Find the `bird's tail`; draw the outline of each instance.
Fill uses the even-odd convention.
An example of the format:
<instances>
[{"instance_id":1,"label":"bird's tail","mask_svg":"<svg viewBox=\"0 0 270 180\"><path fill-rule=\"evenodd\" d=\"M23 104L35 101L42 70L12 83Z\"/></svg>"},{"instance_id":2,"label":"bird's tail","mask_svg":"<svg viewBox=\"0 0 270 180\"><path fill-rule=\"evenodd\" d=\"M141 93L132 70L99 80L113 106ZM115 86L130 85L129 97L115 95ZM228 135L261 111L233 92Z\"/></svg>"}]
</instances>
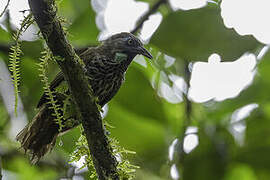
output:
<instances>
[{"instance_id":1,"label":"bird's tail","mask_svg":"<svg viewBox=\"0 0 270 180\"><path fill-rule=\"evenodd\" d=\"M33 118L32 122L27 125L24 129L20 131L16 137L16 140L20 142L23 149L31 154L31 162L34 163L38 162L40 158L46 154L47 152L51 151L55 144L56 140L57 137L59 133L58 128L59 127L54 120L54 118L51 114L51 110L45 105L43 105L37 115Z\"/></svg>"}]
</instances>

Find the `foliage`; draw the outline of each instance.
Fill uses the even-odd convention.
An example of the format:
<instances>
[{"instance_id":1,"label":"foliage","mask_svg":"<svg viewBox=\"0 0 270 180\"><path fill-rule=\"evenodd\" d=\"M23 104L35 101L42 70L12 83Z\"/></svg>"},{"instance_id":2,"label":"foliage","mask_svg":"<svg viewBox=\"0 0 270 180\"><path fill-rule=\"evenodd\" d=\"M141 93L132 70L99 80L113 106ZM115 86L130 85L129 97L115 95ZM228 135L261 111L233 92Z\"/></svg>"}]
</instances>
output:
<instances>
[{"instance_id":1,"label":"foliage","mask_svg":"<svg viewBox=\"0 0 270 180\"><path fill-rule=\"evenodd\" d=\"M254 71L255 76L252 82L236 97L219 102L213 100L203 103L198 103L188 99L182 102L183 96L188 92L179 87L179 80L183 81L187 89L188 85L186 66L188 62L206 61L211 53L218 53L224 61L233 61L247 52L258 52L263 45L251 36L241 36L233 30L225 27L220 13L219 5L209 5L202 8L185 11L179 10L173 11L164 4L158 11L164 16L162 22L146 46L154 58L151 62L139 57L135 60L143 65L133 62L127 72L125 82L117 94L104 111L104 121L111 124L116 128L107 128L114 154L119 160L118 169L123 178L139 180L165 180L172 179L171 172L174 167L178 172L181 179L195 180L199 179L228 180L265 180L270 179L270 160L269 156L270 142L268 135L270 131L270 79L270 50L258 61ZM31 166L10 135L14 128L21 129L22 117L14 118L4 100L2 89L7 87L5 78L0 76L0 154L3 166L2 174L14 176L18 179L53 179L81 177L96 179L95 172L85 138L79 127L63 135L53 151L48 155L37 165ZM54 92L49 90L49 83L59 71L48 50L43 48L45 43L41 40L27 41L20 39L21 35L33 21L30 14L21 24L20 29L14 34L11 28L1 28L8 23L1 22L0 33L0 60L7 64L9 58L7 52L1 50L2 45L8 46L12 45L10 53L10 65L9 69L15 88L16 110L18 102L18 95L22 98L23 109L30 121L35 114L34 108L44 91L48 96L58 122L61 128L62 115L58 113L59 107L53 98ZM61 22L68 22L65 27L69 40L78 48L97 43L97 39L100 32L97 25L102 17L95 17L97 9L91 7L88 0L79 1L66 0L58 2L60 15L67 18ZM234 115L247 105L255 105L253 110L245 114L246 116L238 122L232 122ZM198 137L198 145L189 152L185 151L184 147L189 137ZM84 167L88 167L90 172L78 171L74 163L66 164L67 161L74 162L85 158ZM196 128L196 132L186 133L186 126ZM168 97L181 99L176 103L168 102ZM153 0L141 0L152 5L157 2ZM191 104L191 110L187 116L187 103ZM36 67L36 63L40 63L40 68ZM39 75L41 75L43 83L40 82ZM171 56L170 64L167 55ZM234 131L242 128L242 132ZM132 150L128 151L122 147Z\"/></svg>"},{"instance_id":2,"label":"foliage","mask_svg":"<svg viewBox=\"0 0 270 180\"><path fill-rule=\"evenodd\" d=\"M162 23L151 39L151 43L167 53L167 54L190 61L196 60L199 61L207 60L212 53L217 53L222 57L224 61L232 61L238 59L244 52L254 52L261 45L251 35L240 36L232 29L226 28L221 17L220 8L217 6L209 6L209 5L203 8L186 11L177 11L169 14ZM204 42L208 42L206 47L204 46Z\"/></svg>"}]
</instances>

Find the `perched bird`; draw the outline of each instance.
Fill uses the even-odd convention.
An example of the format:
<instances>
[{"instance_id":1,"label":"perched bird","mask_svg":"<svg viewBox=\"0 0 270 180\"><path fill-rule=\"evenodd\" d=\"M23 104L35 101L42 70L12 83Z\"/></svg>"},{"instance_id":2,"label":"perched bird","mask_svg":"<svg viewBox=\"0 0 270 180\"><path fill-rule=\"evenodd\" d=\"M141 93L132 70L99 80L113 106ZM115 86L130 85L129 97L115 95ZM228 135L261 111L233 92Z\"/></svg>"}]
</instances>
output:
<instances>
[{"instance_id":1,"label":"perched bird","mask_svg":"<svg viewBox=\"0 0 270 180\"><path fill-rule=\"evenodd\" d=\"M89 79L89 82L93 90L94 96L98 98L98 104L102 107L112 99L119 89L124 80L125 73L129 65L137 54L140 54L151 59L152 55L144 48L142 42L135 36L129 33L124 32L112 36L96 47L90 47L82 51L77 53L84 62L86 70L86 74ZM50 84L50 90L54 93L54 97L60 107L61 107L57 112L62 115L62 122L63 126L61 130L55 120L55 112L50 106L49 100L45 93L42 96L37 106L39 111L30 123L17 135L16 140L20 142L23 149L32 155L31 161L34 163L36 162L49 151L53 149L57 136L62 133L79 125L80 123L72 98L70 95L67 84L61 71Z\"/></svg>"}]
</instances>

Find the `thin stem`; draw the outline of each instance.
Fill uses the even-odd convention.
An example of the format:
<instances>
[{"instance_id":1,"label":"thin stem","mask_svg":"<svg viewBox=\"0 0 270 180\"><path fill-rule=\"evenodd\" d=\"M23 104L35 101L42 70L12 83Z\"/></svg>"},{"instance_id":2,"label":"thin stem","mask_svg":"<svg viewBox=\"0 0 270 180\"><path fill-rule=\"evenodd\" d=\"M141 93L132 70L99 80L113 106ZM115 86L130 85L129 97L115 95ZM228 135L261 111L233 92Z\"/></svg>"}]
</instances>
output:
<instances>
[{"instance_id":1,"label":"thin stem","mask_svg":"<svg viewBox=\"0 0 270 180\"><path fill-rule=\"evenodd\" d=\"M185 61L184 68L184 79L187 85L187 90L184 94L183 92L183 97L185 105L185 118L183 124L183 128L182 132L180 136L181 144L181 157L180 161L183 162L185 157L184 150L184 141L185 137L187 134L185 133L187 129L190 125L191 121L192 107L192 102L188 99L188 95L190 87L191 71L190 73L189 66L189 62L187 61Z\"/></svg>"},{"instance_id":2,"label":"thin stem","mask_svg":"<svg viewBox=\"0 0 270 180\"><path fill-rule=\"evenodd\" d=\"M167 0L160 0L154 4L149 10L149 11L144 14L139 20L136 27L131 31L132 34L136 34L138 30L140 30L142 27L145 21L149 19L149 16L155 13L161 5L167 3Z\"/></svg>"},{"instance_id":3,"label":"thin stem","mask_svg":"<svg viewBox=\"0 0 270 180\"><path fill-rule=\"evenodd\" d=\"M192 110L192 104L190 100L188 99L188 95L190 87L191 71L190 73L189 66L189 62L185 61L184 68L184 80L185 80L187 85L187 89L186 94L184 94L185 109L186 117L186 125L187 127L190 123L191 116Z\"/></svg>"},{"instance_id":4,"label":"thin stem","mask_svg":"<svg viewBox=\"0 0 270 180\"><path fill-rule=\"evenodd\" d=\"M1 18L3 14L4 14L8 7L10 2L10 0L8 0L8 1L4 9L0 15Z\"/></svg>"}]
</instances>

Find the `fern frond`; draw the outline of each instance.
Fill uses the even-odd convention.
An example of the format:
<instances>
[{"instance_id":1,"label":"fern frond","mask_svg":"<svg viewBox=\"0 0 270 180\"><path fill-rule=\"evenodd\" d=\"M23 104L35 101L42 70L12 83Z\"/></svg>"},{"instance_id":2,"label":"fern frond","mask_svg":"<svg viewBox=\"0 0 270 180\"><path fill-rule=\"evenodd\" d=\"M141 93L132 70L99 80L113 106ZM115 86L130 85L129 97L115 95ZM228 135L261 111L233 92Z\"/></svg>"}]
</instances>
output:
<instances>
[{"instance_id":1,"label":"fern frond","mask_svg":"<svg viewBox=\"0 0 270 180\"><path fill-rule=\"evenodd\" d=\"M9 56L9 69L11 73L11 77L13 82L14 87L15 105L15 114L17 117L17 112L19 92L20 77L20 73L19 69L20 65L20 57L22 53L21 46L21 42L19 39L20 35L21 37L22 32L26 31L29 26L34 22L32 15L33 14L30 14L22 21L20 29L18 29L16 33L12 36L15 42L15 43L12 47L11 45Z\"/></svg>"},{"instance_id":2,"label":"fern frond","mask_svg":"<svg viewBox=\"0 0 270 180\"><path fill-rule=\"evenodd\" d=\"M11 73L11 76L14 87L15 105L15 113L17 117L18 98L19 90L20 76L19 65L20 62L19 59L22 52L21 49L21 44L22 43L18 42L16 44L11 47L11 51L9 55L9 69Z\"/></svg>"},{"instance_id":3,"label":"fern frond","mask_svg":"<svg viewBox=\"0 0 270 180\"><path fill-rule=\"evenodd\" d=\"M127 150L120 145L118 141L114 138L111 138L109 137L110 144L113 150L113 155L117 158L118 162L117 168L119 175L122 179L131 180L135 178L135 173L137 168L138 170L139 166L134 165L129 162L125 156L126 156L129 154L136 154L136 152L128 150Z\"/></svg>"},{"instance_id":4,"label":"fern frond","mask_svg":"<svg viewBox=\"0 0 270 180\"><path fill-rule=\"evenodd\" d=\"M61 115L60 111L63 111L60 106L57 102L56 97L55 99L54 93L50 88L50 84L48 79L46 70L48 66L48 61L52 59L52 56L49 50L50 49L45 49L45 51L41 52L42 56L40 59L41 62L38 64L40 73L39 75L41 78L41 80L44 84L44 93L45 93L48 100L49 109L51 109L53 110L53 114L52 114L55 118L56 123L59 125L59 132L61 132L64 126L62 122L63 118L63 115Z\"/></svg>"},{"instance_id":5,"label":"fern frond","mask_svg":"<svg viewBox=\"0 0 270 180\"><path fill-rule=\"evenodd\" d=\"M70 159L70 163L79 161L80 159L84 158L84 162L83 166L80 167L80 169L87 167L90 174L90 175L89 179L94 180L98 180L98 178L95 170L93 161L91 157L87 142L86 137L83 135L81 135L77 141L76 144L76 149L71 155ZM81 130L82 132L82 129Z\"/></svg>"}]
</instances>

